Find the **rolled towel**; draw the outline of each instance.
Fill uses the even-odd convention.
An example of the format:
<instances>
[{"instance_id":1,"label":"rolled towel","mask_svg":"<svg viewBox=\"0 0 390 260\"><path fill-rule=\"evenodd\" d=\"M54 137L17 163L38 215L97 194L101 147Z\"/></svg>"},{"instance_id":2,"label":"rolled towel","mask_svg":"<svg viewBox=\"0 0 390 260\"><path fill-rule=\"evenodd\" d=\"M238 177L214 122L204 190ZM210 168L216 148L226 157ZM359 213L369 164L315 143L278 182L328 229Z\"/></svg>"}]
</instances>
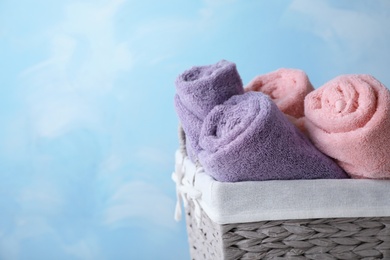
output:
<instances>
[{"instance_id":1,"label":"rolled towel","mask_svg":"<svg viewBox=\"0 0 390 260\"><path fill-rule=\"evenodd\" d=\"M175 82L176 88L175 107L183 128L186 134L186 140L188 141L187 150L192 160L195 160L200 149L198 144L201 125L206 116L214 106L221 104L232 96L244 93L243 83L234 63L225 60L221 60L215 64L203 66L195 66L185 71L177 77Z\"/></svg>"},{"instance_id":2,"label":"rolled towel","mask_svg":"<svg viewBox=\"0 0 390 260\"><path fill-rule=\"evenodd\" d=\"M256 77L245 87L245 91L257 91L262 92L270 96L270 97L276 104L281 111L286 114L297 119L304 116L304 99L307 94L314 90L314 89L308 77L304 71L296 69L281 68L275 71L262 75Z\"/></svg>"},{"instance_id":3,"label":"rolled towel","mask_svg":"<svg viewBox=\"0 0 390 260\"><path fill-rule=\"evenodd\" d=\"M308 95L305 100L305 124L309 137L318 148L326 154L335 159L342 168L353 178L390 179L390 91L376 79L369 75L342 75L328 82Z\"/></svg>"},{"instance_id":4,"label":"rolled towel","mask_svg":"<svg viewBox=\"0 0 390 260\"><path fill-rule=\"evenodd\" d=\"M203 150L199 154L199 161L205 169L215 180L226 182L272 180L307 179L347 178L345 172L334 162L328 157L322 153L293 125L267 96L259 92L248 92L242 95L233 96L227 101L213 108L203 122L200 138L200 145Z\"/></svg>"}]
</instances>

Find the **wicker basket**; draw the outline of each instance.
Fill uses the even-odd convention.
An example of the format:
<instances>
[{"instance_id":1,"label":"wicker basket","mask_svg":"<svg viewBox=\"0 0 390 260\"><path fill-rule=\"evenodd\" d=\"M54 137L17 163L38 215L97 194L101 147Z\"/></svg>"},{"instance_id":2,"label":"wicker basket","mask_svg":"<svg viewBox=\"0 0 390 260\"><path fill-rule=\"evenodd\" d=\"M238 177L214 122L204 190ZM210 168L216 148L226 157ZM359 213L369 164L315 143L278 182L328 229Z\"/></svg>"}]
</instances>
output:
<instances>
[{"instance_id":1,"label":"wicker basket","mask_svg":"<svg viewBox=\"0 0 390 260\"><path fill-rule=\"evenodd\" d=\"M176 156L176 172L174 176L177 186L179 204L182 198L184 202L191 258L196 260L205 259L215 260L222 259L363 259L367 260L380 259L390 259L390 201L390 196L380 200L373 211L369 206L365 212L365 200L361 201L362 210L336 212L331 206L325 218L319 217L315 210L306 214L304 210L290 214L273 215L267 220L267 206L263 207L260 203L255 203L259 211L266 211L256 213L246 218L236 218L232 215L216 216L215 212L224 207L223 203L210 203L212 197L222 189L217 189L211 196L209 191L211 186L197 185L198 180L205 177L198 173L203 169L198 165L194 165L186 159L184 134L181 130L181 147ZM362 180L358 185L368 183L374 192L375 185L379 185L382 191L390 190L390 182ZM347 196L343 198L345 205L349 200L353 203L362 198L349 197ZM381 193L368 196L368 200L378 200L372 198L381 198ZM255 183L248 183L248 189L255 189ZM343 180L352 182L356 184L359 180ZM230 183L225 185L245 185L244 183L239 184ZM273 194L269 194L268 200L272 200ZM225 209L226 212L235 212L233 208L231 211ZM245 201L246 206L251 202ZM216 186L215 180L212 185ZM256 220L257 215L261 217Z\"/></svg>"},{"instance_id":2,"label":"wicker basket","mask_svg":"<svg viewBox=\"0 0 390 260\"><path fill-rule=\"evenodd\" d=\"M220 259L364 259L368 260L379 259L390 259L390 217L362 218L337 218L269 221L263 221L248 223L237 223L220 225L213 222L202 210L202 222L197 226L193 211L193 203L188 203L186 221L190 247L191 258L196 260L205 259L213 260Z\"/></svg>"}]
</instances>

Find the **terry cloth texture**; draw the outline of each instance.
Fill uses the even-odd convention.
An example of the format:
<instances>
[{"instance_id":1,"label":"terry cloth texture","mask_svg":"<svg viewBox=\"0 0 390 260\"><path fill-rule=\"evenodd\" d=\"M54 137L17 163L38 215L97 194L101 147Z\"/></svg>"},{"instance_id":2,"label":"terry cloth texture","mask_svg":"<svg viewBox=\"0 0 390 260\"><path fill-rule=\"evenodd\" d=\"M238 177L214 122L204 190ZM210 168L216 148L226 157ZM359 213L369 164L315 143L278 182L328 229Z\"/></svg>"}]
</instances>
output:
<instances>
[{"instance_id":1,"label":"terry cloth texture","mask_svg":"<svg viewBox=\"0 0 390 260\"><path fill-rule=\"evenodd\" d=\"M195 159L200 150L198 143L199 141L200 126L206 116L214 106L221 104L232 96L244 93L243 83L234 63L224 60L222 60L215 64L204 66L195 66L185 71L177 77L175 83L176 87L175 106L178 115L183 128L185 132L188 145L186 150L190 155L191 159Z\"/></svg>"},{"instance_id":2,"label":"terry cloth texture","mask_svg":"<svg viewBox=\"0 0 390 260\"><path fill-rule=\"evenodd\" d=\"M347 178L345 172L332 160L318 150L285 116L265 94L251 91L241 95L235 95L221 105L214 107L204 120L200 136L199 143L202 149L199 155L199 160L206 172L218 181L227 182L273 180Z\"/></svg>"},{"instance_id":3,"label":"terry cloth texture","mask_svg":"<svg viewBox=\"0 0 390 260\"><path fill-rule=\"evenodd\" d=\"M182 102L177 94L174 99L176 111L180 120L181 127L184 129L185 135L186 152L191 160L196 161L197 155L201 149L199 145L199 140L200 130L202 126L203 120L200 119L188 110L186 106L182 104Z\"/></svg>"},{"instance_id":4,"label":"terry cloth texture","mask_svg":"<svg viewBox=\"0 0 390 260\"><path fill-rule=\"evenodd\" d=\"M197 168L188 158L183 158L182 152L176 151L176 163L183 164L185 183L194 183L194 190L200 192L197 200L210 219L216 223L221 224L242 223L275 220L325 218L344 218L390 216L390 198L389 180L358 180L354 179L300 180L253 182L245 182L229 183L216 181L202 170Z\"/></svg>"},{"instance_id":5,"label":"terry cloth texture","mask_svg":"<svg viewBox=\"0 0 390 260\"><path fill-rule=\"evenodd\" d=\"M305 125L308 134L315 145L323 152L336 160L343 169L354 178L390 179L390 91L376 79L369 75L342 75L328 82L308 95L305 100Z\"/></svg>"},{"instance_id":6,"label":"terry cloth texture","mask_svg":"<svg viewBox=\"0 0 390 260\"><path fill-rule=\"evenodd\" d=\"M276 104L281 111L286 114L295 118L300 118L304 116L304 99L307 94L314 90L314 89L308 77L304 71L296 69L281 68L275 71L262 75L256 77L245 87L245 91L257 91L262 92L270 96L270 97Z\"/></svg>"}]
</instances>

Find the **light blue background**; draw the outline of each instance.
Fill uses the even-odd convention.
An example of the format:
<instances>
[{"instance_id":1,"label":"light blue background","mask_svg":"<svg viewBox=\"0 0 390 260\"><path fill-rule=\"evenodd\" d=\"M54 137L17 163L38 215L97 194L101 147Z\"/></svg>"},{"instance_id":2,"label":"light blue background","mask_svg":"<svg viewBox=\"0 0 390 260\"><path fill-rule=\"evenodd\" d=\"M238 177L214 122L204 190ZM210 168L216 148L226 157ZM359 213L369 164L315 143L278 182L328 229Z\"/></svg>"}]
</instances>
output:
<instances>
[{"instance_id":1,"label":"light blue background","mask_svg":"<svg viewBox=\"0 0 390 260\"><path fill-rule=\"evenodd\" d=\"M337 75L348 73L369 73L390 87L390 2L386 0L334 0L246 1L222 0L163 1L107 0L22 1L0 0L0 259L107 259L189 259L187 239L184 222L174 223L175 188L170 176L174 166L174 152L178 145L176 132L178 121L173 107L174 81L178 74L194 65L211 64L223 59L235 62L245 85L255 76L283 67L304 69L317 88Z\"/></svg>"}]
</instances>

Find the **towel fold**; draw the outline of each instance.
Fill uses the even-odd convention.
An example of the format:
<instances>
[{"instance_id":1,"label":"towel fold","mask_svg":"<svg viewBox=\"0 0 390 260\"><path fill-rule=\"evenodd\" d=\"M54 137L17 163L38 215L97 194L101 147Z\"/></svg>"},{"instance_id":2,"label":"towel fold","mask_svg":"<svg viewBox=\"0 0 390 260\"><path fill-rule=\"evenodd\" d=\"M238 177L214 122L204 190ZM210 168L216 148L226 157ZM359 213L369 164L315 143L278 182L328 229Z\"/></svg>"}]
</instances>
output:
<instances>
[{"instance_id":1,"label":"towel fold","mask_svg":"<svg viewBox=\"0 0 390 260\"><path fill-rule=\"evenodd\" d=\"M341 167L353 178L390 179L390 91L376 79L369 75L342 75L328 82L308 95L305 100L305 124L309 137L320 150L336 160Z\"/></svg>"},{"instance_id":2,"label":"towel fold","mask_svg":"<svg viewBox=\"0 0 390 260\"><path fill-rule=\"evenodd\" d=\"M275 71L262 75L256 77L245 87L245 91L258 91L267 94L276 104L281 111L287 115L298 119L304 116L304 99L307 94L314 90L314 89L308 77L304 71L296 69L281 68Z\"/></svg>"},{"instance_id":3,"label":"towel fold","mask_svg":"<svg viewBox=\"0 0 390 260\"><path fill-rule=\"evenodd\" d=\"M213 108L204 120L200 134L199 144L203 150L199 154L199 160L206 172L218 181L226 182L272 180L309 179L348 178L344 171L328 157L315 148L313 144L293 125L267 96L259 92L250 92L234 96L222 104Z\"/></svg>"},{"instance_id":4,"label":"towel fold","mask_svg":"<svg viewBox=\"0 0 390 260\"><path fill-rule=\"evenodd\" d=\"M181 127L183 128L184 132L185 144L185 148L188 156L194 163L197 159L197 156L200 150L199 142L200 130L202 126L203 120L201 120L187 109L187 107L183 105L178 95L175 95L174 100L176 111L180 120Z\"/></svg>"},{"instance_id":5,"label":"towel fold","mask_svg":"<svg viewBox=\"0 0 390 260\"><path fill-rule=\"evenodd\" d=\"M211 109L217 105L221 104L232 96L244 93L243 83L234 63L224 60L222 60L214 64L203 66L195 66L185 71L177 77L175 83L176 87L175 108L183 128L186 134L186 139L188 143L187 150L191 160L195 161L200 149L198 142L202 122Z\"/></svg>"}]
</instances>

